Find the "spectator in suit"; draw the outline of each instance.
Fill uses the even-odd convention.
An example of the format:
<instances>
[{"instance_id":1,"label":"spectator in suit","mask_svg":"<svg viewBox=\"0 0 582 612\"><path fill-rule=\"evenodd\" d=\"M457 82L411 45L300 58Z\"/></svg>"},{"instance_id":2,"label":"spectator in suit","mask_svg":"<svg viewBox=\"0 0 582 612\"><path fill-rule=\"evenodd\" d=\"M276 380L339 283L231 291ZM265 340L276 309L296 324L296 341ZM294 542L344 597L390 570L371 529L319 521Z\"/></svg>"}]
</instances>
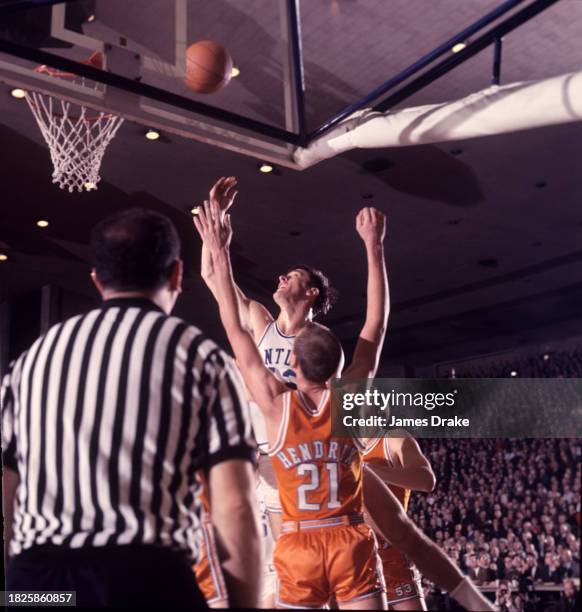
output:
<instances>
[{"instance_id":1,"label":"spectator in suit","mask_svg":"<svg viewBox=\"0 0 582 612\"><path fill-rule=\"evenodd\" d=\"M564 577L564 570L559 564L559 559L555 553L546 553L544 560L544 565L542 569L542 578L543 582L558 584L561 583Z\"/></svg>"},{"instance_id":2,"label":"spectator in suit","mask_svg":"<svg viewBox=\"0 0 582 612\"><path fill-rule=\"evenodd\" d=\"M564 572L564 578L572 578L574 573L574 565L572 551L566 548L561 551L559 558L560 564Z\"/></svg>"},{"instance_id":3,"label":"spectator in suit","mask_svg":"<svg viewBox=\"0 0 582 612\"><path fill-rule=\"evenodd\" d=\"M572 579L569 578L563 581L563 591L559 604L552 609L556 612L574 612L581 609L582 605L582 601L580 601L580 594Z\"/></svg>"},{"instance_id":4,"label":"spectator in suit","mask_svg":"<svg viewBox=\"0 0 582 612\"><path fill-rule=\"evenodd\" d=\"M518 579L518 575L513 566L513 558L510 554L504 557L504 561L503 570L500 576L503 579L510 582Z\"/></svg>"},{"instance_id":5,"label":"spectator in suit","mask_svg":"<svg viewBox=\"0 0 582 612\"><path fill-rule=\"evenodd\" d=\"M537 557L529 553L526 557L524 574L527 578L531 579L534 583L542 581L542 569L539 564Z\"/></svg>"},{"instance_id":6,"label":"spectator in suit","mask_svg":"<svg viewBox=\"0 0 582 612\"><path fill-rule=\"evenodd\" d=\"M472 576L470 571L470 576L477 585L483 585L492 582L496 577L490 568L491 562L490 554L483 552L479 555L477 567L472 570Z\"/></svg>"}]
</instances>

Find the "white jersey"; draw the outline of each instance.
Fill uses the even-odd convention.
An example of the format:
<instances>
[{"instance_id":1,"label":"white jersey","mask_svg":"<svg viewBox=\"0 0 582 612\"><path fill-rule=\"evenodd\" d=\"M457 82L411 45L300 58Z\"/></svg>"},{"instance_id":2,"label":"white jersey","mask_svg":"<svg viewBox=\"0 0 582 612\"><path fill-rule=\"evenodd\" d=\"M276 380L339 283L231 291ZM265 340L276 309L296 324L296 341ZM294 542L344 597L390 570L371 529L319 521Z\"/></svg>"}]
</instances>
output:
<instances>
[{"instance_id":1,"label":"white jersey","mask_svg":"<svg viewBox=\"0 0 582 612\"><path fill-rule=\"evenodd\" d=\"M296 375L294 371L291 367L291 356L296 336L291 336L283 334L278 327L276 321L272 321L266 327L262 335L257 344L265 365L273 372L279 375L282 380L296 388Z\"/></svg>"},{"instance_id":2,"label":"white jersey","mask_svg":"<svg viewBox=\"0 0 582 612\"><path fill-rule=\"evenodd\" d=\"M266 327L257 344L265 365L283 381L296 388L296 375L290 366L291 354L296 336L287 336L279 330L276 321L272 321ZM251 401L250 406L251 421L257 443L261 452L266 453L268 444L264 418L263 414L255 403Z\"/></svg>"}]
</instances>

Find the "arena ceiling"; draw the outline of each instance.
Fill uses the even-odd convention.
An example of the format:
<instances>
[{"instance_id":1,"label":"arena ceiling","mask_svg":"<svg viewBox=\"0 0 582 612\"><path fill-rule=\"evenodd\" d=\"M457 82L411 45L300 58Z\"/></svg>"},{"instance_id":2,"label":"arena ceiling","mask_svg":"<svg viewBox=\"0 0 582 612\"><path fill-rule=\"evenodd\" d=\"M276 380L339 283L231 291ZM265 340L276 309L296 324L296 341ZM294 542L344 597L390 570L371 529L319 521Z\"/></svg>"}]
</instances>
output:
<instances>
[{"instance_id":1,"label":"arena ceiling","mask_svg":"<svg viewBox=\"0 0 582 612\"><path fill-rule=\"evenodd\" d=\"M180 228L188 274L177 312L215 337L223 338L213 302L198 275L200 242L191 225L189 209L202 200L213 181L224 174L238 177L241 190L233 212L235 273L242 287L255 297L268 302L278 274L299 261L323 268L340 291L340 301L326 320L350 350L365 312L365 255L353 225L359 207L374 205L388 214L387 250L392 304L385 363L429 363L582 333L582 123L433 146L353 151L301 172L281 167L271 174L258 173L258 160L167 133L157 142L146 141L142 125L126 122L106 152L98 191L72 195L52 185L49 152L25 102L11 98L9 86L0 91L0 138L2 143L0 249L10 257L0 265L0 300L7 300L49 283L82 295L95 296L88 274L88 238L90 227L107 213L127 206L146 206L169 214ZM300 3L305 67L307 125L310 130L500 3L488 0L460 3L450 0L334 0L304 1ZM242 73L221 93L193 98L277 126L284 126L279 4L268 0L198 2L188 30L192 40L213 39L227 46ZM503 40L502 83L539 79L579 70L582 65L582 1L561 0ZM163 10L165 0L98 1L95 15L137 38L156 31L150 41L163 56L169 45ZM491 77L492 49L488 49L407 100L402 107L456 99L488 86ZM41 231L34 223L41 218L49 219L49 227Z\"/></svg>"}]
</instances>

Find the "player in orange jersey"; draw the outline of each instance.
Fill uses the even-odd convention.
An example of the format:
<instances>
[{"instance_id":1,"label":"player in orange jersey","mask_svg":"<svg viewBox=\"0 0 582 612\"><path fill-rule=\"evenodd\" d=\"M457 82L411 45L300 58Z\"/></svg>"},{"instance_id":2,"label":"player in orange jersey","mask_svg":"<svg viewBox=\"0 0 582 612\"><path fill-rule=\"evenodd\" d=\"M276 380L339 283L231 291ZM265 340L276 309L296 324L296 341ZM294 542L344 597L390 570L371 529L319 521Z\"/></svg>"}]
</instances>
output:
<instances>
[{"instance_id":1,"label":"player in orange jersey","mask_svg":"<svg viewBox=\"0 0 582 612\"><path fill-rule=\"evenodd\" d=\"M364 463L364 491L367 510L376 530L388 541L416 564L423 575L444 590L467 610L474 612L495 612L495 606L483 596L468 577L464 576L447 554L418 529L406 514L401 504L389 488L376 474L369 464Z\"/></svg>"},{"instance_id":2,"label":"player in orange jersey","mask_svg":"<svg viewBox=\"0 0 582 612\"><path fill-rule=\"evenodd\" d=\"M267 369L251 336L242 325L233 281L228 248L231 233L229 216L222 224L219 208L210 201L195 220L195 224L209 250L216 275L216 288L221 318L247 387L265 416L267 437L278 482L284 521L283 534L276 542L275 561L279 582L277 604L281 607L322 607L332 596L341 609L381 609L386 607L383 580L374 533L363 521L362 467L357 440L350 438L334 439L331 434L331 404L328 384L339 370L342 352L339 341L329 330L315 324L306 324L296 338L291 359L292 366L297 375L297 391L291 391ZM385 216L374 208L365 208L357 215L356 228L365 245L368 262L368 302L365 323L356 347L353 361L344 375L356 379L374 376L385 333L388 311L388 291L384 257Z\"/></svg>"},{"instance_id":3,"label":"player in orange jersey","mask_svg":"<svg viewBox=\"0 0 582 612\"><path fill-rule=\"evenodd\" d=\"M307 323L330 310L335 301L337 292L330 286L329 281L322 272L308 266L298 266L279 276L277 288L272 297L280 310L275 320L265 305L247 297L235 283L237 301L243 325L251 332L267 367L278 374L289 385L296 386L295 372L291 366L290 358L296 336ZM265 541L267 545L265 560L264 607L271 607L275 597L274 576L271 570L272 560L268 551L273 549L272 540L276 540L280 534L282 521L281 507L271 460L268 455L268 443L263 415L255 403L251 402L250 407L252 424L259 450L258 464L259 484L257 492L260 503L266 510L270 526ZM237 182L235 177L221 177L210 190L209 201L218 206L223 216L232 205L237 195ZM201 256L201 276L216 298L215 276L208 248L203 245Z\"/></svg>"},{"instance_id":4,"label":"player in orange jersey","mask_svg":"<svg viewBox=\"0 0 582 612\"><path fill-rule=\"evenodd\" d=\"M362 439L366 447L362 452L363 459L389 487L406 512L410 496L411 490L431 492L435 485L435 477L430 464L420 449L417 442L411 437ZM405 555L380 536L379 541L379 553L382 560L389 608L396 610L427 610L418 572Z\"/></svg>"},{"instance_id":5,"label":"player in orange jersey","mask_svg":"<svg viewBox=\"0 0 582 612\"><path fill-rule=\"evenodd\" d=\"M198 562L192 567L200 589L210 608L228 608L228 596L217 550L214 530L211 520L210 504L206 477L200 472L195 475L200 487L198 497L201 507L200 554Z\"/></svg>"}]
</instances>

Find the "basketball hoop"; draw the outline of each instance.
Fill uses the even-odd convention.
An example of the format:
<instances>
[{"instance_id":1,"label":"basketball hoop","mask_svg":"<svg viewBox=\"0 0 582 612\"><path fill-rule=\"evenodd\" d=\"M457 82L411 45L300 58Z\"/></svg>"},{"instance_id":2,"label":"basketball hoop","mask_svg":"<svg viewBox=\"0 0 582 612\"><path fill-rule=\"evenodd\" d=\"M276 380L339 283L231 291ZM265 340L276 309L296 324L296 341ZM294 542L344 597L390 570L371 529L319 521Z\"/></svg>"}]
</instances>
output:
<instances>
[{"instance_id":1,"label":"basketball hoop","mask_svg":"<svg viewBox=\"0 0 582 612\"><path fill-rule=\"evenodd\" d=\"M52 182L58 184L61 189L67 189L71 193L75 190L80 192L94 190L101 179L99 171L106 148L125 119L102 111L92 115L89 109L58 98L52 95L31 91L27 93L26 99L44 138L49 148L53 165ZM38 67L35 71L57 78L69 79L81 85L85 85L86 79L75 74L58 71L44 65ZM102 54L96 53L91 56L87 63L98 68L102 68Z\"/></svg>"}]
</instances>

